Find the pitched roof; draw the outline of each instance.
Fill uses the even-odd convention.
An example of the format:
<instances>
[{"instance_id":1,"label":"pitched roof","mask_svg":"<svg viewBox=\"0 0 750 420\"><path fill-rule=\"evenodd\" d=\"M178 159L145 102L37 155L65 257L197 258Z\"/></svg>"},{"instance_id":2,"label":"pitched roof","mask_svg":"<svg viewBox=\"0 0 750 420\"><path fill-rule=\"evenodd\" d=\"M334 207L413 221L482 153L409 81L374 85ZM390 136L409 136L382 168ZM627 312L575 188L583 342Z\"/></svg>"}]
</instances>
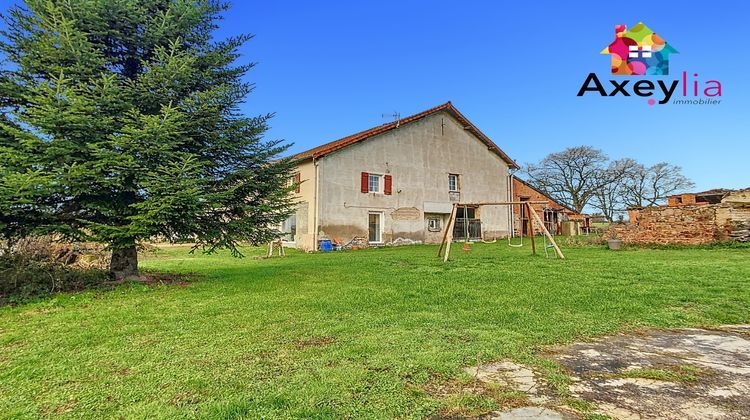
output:
<instances>
[{"instance_id":1,"label":"pitched roof","mask_svg":"<svg viewBox=\"0 0 750 420\"><path fill-rule=\"evenodd\" d=\"M513 180L519 182L523 184L529 188L535 191L539 194L548 198L552 202L558 205L563 209L565 209L574 214L584 215L583 213L579 213L573 209L564 204L560 203L556 200L545 194L535 187L529 183L529 182L517 177L513 177Z\"/></svg>"},{"instance_id":2,"label":"pitched roof","mask_svg":"<svg viewBox=\"0 0 750 420\"><path fill-rule=\"evenodd\" d=\"M513 168L519 169L520 167L504 152L473 124L454 107L450 102L446 103L396 121L380 125L322 145L300 153L294 156L293 159L298 160L304 160L312 158L318 158L342 149L348 146L378 135L398 128L403 125L413 122L442 111L448 112L461 123L464 129L470 132L487 146L489 150L495 153Z\"/></svg>"}]
</instances>

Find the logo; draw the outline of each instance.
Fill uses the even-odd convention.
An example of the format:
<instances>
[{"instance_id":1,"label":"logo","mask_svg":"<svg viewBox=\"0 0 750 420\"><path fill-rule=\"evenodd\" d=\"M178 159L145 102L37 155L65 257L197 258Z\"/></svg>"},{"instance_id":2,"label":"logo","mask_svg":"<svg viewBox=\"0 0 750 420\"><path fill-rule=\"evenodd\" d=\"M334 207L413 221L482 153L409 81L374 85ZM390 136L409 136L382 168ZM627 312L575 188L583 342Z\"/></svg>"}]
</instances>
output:
<instances>
[{"instance_id":1,"label":"logo","mask_svg":"<svg viewBox=\"0 0 750 420\"><path fill-rule=\"evenodd\" d=\"M679 52L675 49L643 23L640 22L628 31L625 25L615 25L615 39L608 47L601 51L601 54L609 54L611 58L612 75L669 75L669 56Z\"/></svg>"},{"instance_id":2,"label":"logo","mask_svg":"<svg viewBox=\"0 0 750 420\"><path fill-rule=\"evenodd\" d=\"M717 105L721 103L722 87L718 80L701 81L698 72L682 71L680 79L670 80L657 79L623 80L609 80L611 88L606 88L595 72L589 73L578 92L577 96L581 97L590 92L597 92L601 97L630 96L646 97L649 105L673 103L671 104ZM611 74L617 76L669 76L670 56L680 53L641 21L629 30L625 25L615 25L615 40L599 53L611 55Z\"/></svg>"}]
</instances>

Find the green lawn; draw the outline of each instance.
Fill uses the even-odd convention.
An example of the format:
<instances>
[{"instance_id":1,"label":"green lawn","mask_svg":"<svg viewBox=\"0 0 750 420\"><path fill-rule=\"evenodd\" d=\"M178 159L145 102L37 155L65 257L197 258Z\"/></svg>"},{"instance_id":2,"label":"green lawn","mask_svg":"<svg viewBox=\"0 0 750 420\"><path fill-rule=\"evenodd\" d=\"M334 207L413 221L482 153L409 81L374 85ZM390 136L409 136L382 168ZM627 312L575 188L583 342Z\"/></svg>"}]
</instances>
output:
<instances>
[{"instance_id":1,"label":"green lawn","mask_svg":"<svg viewBox=\"0 0 750 420\"><path fill-rule=\"evenodd\" d=\"M475 245L467 255L457 246L449 264L438 261L435 246L415 246L326 254L304 254L291 251L286 258L258 259L264 250L246 249L248 257L189 255L186 248L169 248L144 258L143 266L151 270L200 273L199 280L186 286L123 286L113 291L66 295L20 306L0 308L0 416L15 417L57 416L142 418L147 417L256 418L424 417L439 414L472 414L515 401L500 389L477 396L461 388L469 379L460 373L463 366L510 357L539 367L555 385L564 385L566 376L540 355L545 346L644 326L677 327L750 322L750 248L682 249L645 249L611 252L602 248L566 248L567 260L546 259L502 243Z\"/></svg>"}]
</instances>

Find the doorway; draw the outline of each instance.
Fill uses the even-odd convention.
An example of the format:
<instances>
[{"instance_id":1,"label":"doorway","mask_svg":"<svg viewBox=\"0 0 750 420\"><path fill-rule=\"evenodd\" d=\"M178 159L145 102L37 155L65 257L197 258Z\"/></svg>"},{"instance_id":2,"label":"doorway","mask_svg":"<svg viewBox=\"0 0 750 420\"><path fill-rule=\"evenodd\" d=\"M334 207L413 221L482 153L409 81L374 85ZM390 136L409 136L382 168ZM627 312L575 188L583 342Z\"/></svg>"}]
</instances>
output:
<instances>
[{"instance_id":1,"label":"doorway","mask_svg":"<svg viewBox=\"0 0 750 420\"><path fill-rule=\"evenodd\" d=\"M453 238L456 240L481 240L482 235L481 226L481 222L478 216L478 209L475 207L465 207L459 206L457 210L455 222L453 230Z\"/></svg>"},{"instance_id":2,"label":"doorway","mask_svg":"<svg viewBox=\"0 0 750 420\"><path fill-rule=\"evenodd\" d=\"M526 206L525 204L519 204L519 208L521 228L521 232L522 236L529 237L529 231L528 227L529 223ZM525 197L521 196L519 201L524 202L529 201L530 197Z\"/></svg>"},{"instance_id":3,"label":"doorway","mask_svg":"<svg viewBox=\"0 0 750 420\"><path fill-rule=\"evenodd\" d=\"M379 212L370 212L368 215L368 242L372 244L378 244L382 243L382 236L383 222L382 224L383 213Z\"/></svg>"}]
</instances>

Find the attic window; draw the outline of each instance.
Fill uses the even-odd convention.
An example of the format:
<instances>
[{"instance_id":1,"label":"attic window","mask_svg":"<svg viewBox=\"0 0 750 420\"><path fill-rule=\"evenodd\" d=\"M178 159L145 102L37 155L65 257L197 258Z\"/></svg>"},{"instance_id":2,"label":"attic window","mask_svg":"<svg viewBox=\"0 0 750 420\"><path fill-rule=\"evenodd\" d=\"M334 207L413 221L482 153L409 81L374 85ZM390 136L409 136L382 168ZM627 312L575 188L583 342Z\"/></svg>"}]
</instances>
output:
<instances>
[{"instance_id":1,"label":"attic window","mask_svg":"<svg viewBox=\"0 0 750 420\"><path fill-rule=\"evenodd\" d=\"M459 175L457 174L449 174L448 176L448 180L449 192L458 192L459 190Z\"/></svg>"},{"instance_id":2,"label":"attic window","mask_svg":"<svg viewBox=\"0 0 750 420\"><path fill-rule=\"evenodd\" d=\"M652 55L652 47L649 45L637 46L639 45L629 45L629 53L628 58L650 58Z\"/></svg>"}]
</instances>

